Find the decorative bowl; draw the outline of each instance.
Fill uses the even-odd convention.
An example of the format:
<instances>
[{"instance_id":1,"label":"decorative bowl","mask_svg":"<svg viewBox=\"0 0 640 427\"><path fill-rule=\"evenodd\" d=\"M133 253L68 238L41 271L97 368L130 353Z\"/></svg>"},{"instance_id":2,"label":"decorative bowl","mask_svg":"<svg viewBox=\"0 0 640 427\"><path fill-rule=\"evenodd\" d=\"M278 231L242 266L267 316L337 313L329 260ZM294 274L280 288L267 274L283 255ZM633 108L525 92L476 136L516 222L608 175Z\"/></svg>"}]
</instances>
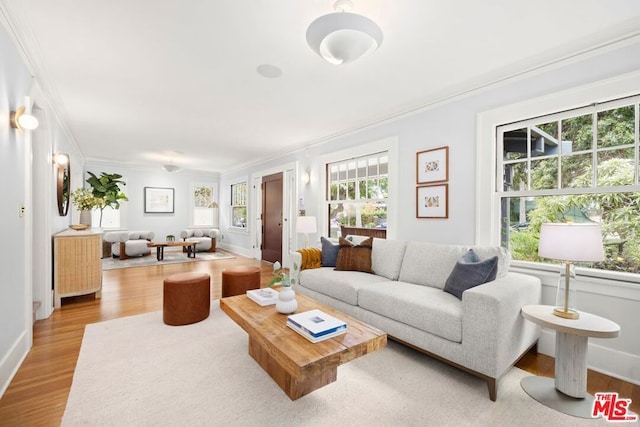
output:
<instances>
[{"instance_id":1,"label":"decorative bowl","mask_svg":"<svg viewBox=\"0 0 640 427\"><path fill-rule=\"evenodd\" d=\"M89 228L89 225L85 224L71 224L69 227L74 230L80 231L78 230L84 230Z\"/></svg>"}]
</instances>

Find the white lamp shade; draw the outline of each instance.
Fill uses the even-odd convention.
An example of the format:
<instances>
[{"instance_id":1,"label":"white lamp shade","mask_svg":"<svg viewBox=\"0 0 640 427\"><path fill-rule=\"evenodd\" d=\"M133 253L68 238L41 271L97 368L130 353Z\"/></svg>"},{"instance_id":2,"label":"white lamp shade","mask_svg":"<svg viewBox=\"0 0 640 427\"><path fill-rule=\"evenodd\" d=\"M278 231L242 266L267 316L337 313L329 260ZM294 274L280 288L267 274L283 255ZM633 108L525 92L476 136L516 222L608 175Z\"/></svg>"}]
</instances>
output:
<instances>
[{"instance_id":1,"label":"white lamp shade","mask_svg":"<svg viewBox=\"0 0 640 427\"><path fill-rule=\"evenodd\" d=\"M296 233L317 233L317 222L315 216L301 216L297 218L296 225Z\"/></svg>"},{"instance_id":2,"label":"white lamp shade","mask_svg":"<svg viewBox=\"0 0 640 427\"><path fill-rule=\"evenodd\" d=\"M595 262L604 260L604 252L601 228L600 224L584 223L548 223L542 225L540 230L538 256L546 258L567 261Z\"/></svg>"},{"instance_id":3,"label":"white lamp shade","mask_svg":"<svg viewBox=\"0 0 640 427\"><path fill-rule=\"evenodd\" d=\"M315 52L329 62L336 65L349 63L375 50L383 43L383 33L379 26L369 18L353 13L339 12L325 15L318 18L311 23L306 34L307 43Z\"/></svg>"}]
</instances>

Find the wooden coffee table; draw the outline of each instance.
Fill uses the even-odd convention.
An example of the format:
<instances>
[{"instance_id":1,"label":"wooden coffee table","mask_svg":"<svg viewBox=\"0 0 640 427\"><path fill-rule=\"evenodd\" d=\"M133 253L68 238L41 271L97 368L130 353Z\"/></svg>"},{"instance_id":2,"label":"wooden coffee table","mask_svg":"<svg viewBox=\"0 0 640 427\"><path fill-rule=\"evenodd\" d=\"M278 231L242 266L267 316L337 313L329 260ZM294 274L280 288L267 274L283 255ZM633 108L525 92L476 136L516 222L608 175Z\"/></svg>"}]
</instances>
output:
<instances>
[{"instance_id":1,"label":"wooden coffee table","mask_svg":"<svg viewBox=\"0 0 640 427\"><path fill-rule=\"evenodd\" d=\"M249 337L248 348L249 353L283 390L292 401L337 380L337 366L386 346L387 340L386 333L315 301L303 295L297 294L298 308L297 313L313 309L319 309L337 318L344 320L348 325L347 333L314 344L286 326L287 316L276 311L275 305L262 307L244 295L229 297L220 299L220 307L226 314L247 332Z\"/></svg>"},{"instance_id":2,"label":"wooden coffee table","mask_svg":"<svg viewBox=\"0 0 640 427\"><path fill-rule=\"evenodd\" d=\"M175 247L179 246L182 247L186 247L187 251L187 258L195 258L196 252L196 246L197 242L193 241L175 241L173 242L150 242L146 245L149 247L155 247L157 252L157 260L161 262L164 258L164 247Z\"/></svg>"}]
</instances>

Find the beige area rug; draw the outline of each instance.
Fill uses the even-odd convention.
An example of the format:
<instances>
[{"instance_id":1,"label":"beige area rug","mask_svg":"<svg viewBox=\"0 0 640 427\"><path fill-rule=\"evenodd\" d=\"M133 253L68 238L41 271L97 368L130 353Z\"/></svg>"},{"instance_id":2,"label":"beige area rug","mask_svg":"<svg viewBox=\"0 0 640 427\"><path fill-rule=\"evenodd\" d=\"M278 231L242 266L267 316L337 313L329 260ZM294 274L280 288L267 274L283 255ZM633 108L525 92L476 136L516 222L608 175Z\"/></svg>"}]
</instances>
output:
<instances>
[{"instance_id":1,"label":"beige area rug","mask_svg":"<svg viewBox=\"0 0 640 427\"><path fill-rule=\"evenodd\" d=\"M161 262L157 260L155 247L152 251L150 255L139 257L134 257L123 260L110 257L102 259L102 270L109 270L134 267L152 266L166 264L170 264L190 262L230 259L236 258L232 255L219 249L215 252L197 252L195 258L188 258L186 253L184 253L179 250L171 250L165 249L164 254L164 258Z\"/></svg>"},{"instance_id":2,"label":"beige area rug","mask_svg":"<svg viewBox=\"0 0 640 427\"><path fill-rule=\"evenodd\" d=\"M342 365L338 370L338 380L296 401L291 401L247 353L247 335L221 311L217 301L213 301L211 316L207 320L193 325L174 327L163 325L161 311L87 325L62 424L66 426L413 426L545 426L603 425L603 420L584 420L561 414L534 401L520 387L520 379L530 374L513 367L500 383L497 403L489 401L486 382L391 341L386 348Z\"/></svg>"}]
</instances>

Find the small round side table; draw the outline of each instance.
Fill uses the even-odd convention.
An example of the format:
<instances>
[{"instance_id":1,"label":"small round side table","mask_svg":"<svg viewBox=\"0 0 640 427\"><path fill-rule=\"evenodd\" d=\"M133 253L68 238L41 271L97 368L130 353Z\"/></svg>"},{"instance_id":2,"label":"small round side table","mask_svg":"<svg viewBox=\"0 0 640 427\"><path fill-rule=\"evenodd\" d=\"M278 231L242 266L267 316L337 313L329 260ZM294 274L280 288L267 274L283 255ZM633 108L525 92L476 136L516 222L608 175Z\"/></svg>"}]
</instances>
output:
<instances>
[{"instance_id":1,"label":"small round side table","mask_svg":"<svg viewBox=\"0 0 640 427\"><path fill-rule=\"evenodd\" d=\"M553 314L554 306L542 305L527 305L522 308L521 313L524 318L542 326L556 331L555 366L555 379L536 376L525 377L521 381L522 388L532 397L543 404L566 414L584 418L592 418L591 413L593 405L594 397L587 393L587 353L589 337L604 338L613 338L619 336L620 328L618 324L609 320L589 313L581 312L579 319L566 319Z\"/></svg>"}]
</instances>

